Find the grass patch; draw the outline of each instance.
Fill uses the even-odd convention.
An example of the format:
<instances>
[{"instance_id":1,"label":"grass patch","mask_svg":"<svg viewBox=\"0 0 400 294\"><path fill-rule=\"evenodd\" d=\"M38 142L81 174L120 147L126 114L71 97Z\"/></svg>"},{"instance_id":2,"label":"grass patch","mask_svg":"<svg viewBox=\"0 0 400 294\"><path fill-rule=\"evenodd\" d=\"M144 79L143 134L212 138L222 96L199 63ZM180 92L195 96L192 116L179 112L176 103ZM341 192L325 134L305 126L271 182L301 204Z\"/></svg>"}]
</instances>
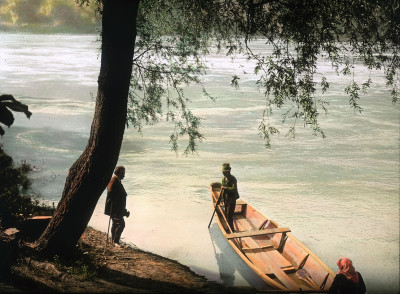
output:
<instances>
[{"instance_id":1,"label":"grass patch","mask_svg":"<svg viewBox=\"0 0 400 294\"><path fill-rule=\"evenodd\" d=\"M59 271L68 273L77 279L82 280L91 280L96 277L98 272L98 268L93 262L90 258L86 252L86 254L78 249L73 254L67 257L63 257L56 255L54 256L52 261L54 265Z\"/></svg>"}]
</instances>

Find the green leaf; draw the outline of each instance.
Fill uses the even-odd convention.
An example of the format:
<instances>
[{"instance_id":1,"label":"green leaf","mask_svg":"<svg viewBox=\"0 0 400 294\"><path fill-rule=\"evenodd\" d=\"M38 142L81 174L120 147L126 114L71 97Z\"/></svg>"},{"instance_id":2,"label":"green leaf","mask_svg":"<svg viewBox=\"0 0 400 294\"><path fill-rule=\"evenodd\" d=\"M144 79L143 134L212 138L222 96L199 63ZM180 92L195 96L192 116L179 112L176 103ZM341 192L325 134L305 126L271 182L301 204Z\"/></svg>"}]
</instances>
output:
<instances>
[{"instance_id":1,"label":"green leaf","mask_svg":"<svg viewBox=\"0 0 400 294\"><path fill-rule=\"evenodd\" d=\"M2 102L0 105L0 123L2 123L9 127L13 124L14 120L14 117L11 111L6 108L3 104Z\"/></svg>"}]
</instances>

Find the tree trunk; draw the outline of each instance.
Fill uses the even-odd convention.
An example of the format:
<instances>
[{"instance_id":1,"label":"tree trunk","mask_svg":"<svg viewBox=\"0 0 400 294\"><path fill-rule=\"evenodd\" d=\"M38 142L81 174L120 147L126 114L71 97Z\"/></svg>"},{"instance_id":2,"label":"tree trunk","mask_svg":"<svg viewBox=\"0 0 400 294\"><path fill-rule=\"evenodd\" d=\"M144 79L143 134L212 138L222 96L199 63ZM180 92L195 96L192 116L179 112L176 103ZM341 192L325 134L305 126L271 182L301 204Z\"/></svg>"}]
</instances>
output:
<instances>
[{"instance_id":1,"label":"tree trunk","mask_svg":"<svg viewBox=\"0 0 400 294\"><path fill-rule=\"evenodd\" d=\"M61 200L51 221L39 240L38 248L42 253L51 254L66 254L73 249L86 228L95 208L99 198L106 187L117 163L122 142L126 121L128 92L129 90L136 33L136 22L139 0L103 0L102 19L102 45L101 66L98 81L98 89L96 106L89 141L83 153L69 170Z\"/></svg>"}]
</instances>

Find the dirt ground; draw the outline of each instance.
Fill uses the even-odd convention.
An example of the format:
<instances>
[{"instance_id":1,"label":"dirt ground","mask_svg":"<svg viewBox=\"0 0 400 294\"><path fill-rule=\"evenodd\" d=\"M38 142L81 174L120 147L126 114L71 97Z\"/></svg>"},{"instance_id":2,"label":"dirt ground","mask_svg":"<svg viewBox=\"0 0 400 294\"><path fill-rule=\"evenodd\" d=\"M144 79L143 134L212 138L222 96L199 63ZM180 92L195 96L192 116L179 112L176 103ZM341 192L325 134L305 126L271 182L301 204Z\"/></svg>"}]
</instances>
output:
<instances>
[{"instance_id":1,"label":"dirt ground","mask_svg":"<svg viewBox=\"0 0 400 294\"><path fill-rule=\"evenodd\" d=\"M196 274L187 267L175 261L135 248L130 247L125 244L120 247L106 246L106 235L91 228L87 228L78 245L78 254L69 259L61 259L56 257L51 260L38 257L30 251L29 246L25 248L17 262L12 266L10 276L0 283L0 293L9 292L38 292L110 293L255 293L254 289L246 288L226 288L220 284L209 281L205 278Z\"/></svg>"}]
</instances>

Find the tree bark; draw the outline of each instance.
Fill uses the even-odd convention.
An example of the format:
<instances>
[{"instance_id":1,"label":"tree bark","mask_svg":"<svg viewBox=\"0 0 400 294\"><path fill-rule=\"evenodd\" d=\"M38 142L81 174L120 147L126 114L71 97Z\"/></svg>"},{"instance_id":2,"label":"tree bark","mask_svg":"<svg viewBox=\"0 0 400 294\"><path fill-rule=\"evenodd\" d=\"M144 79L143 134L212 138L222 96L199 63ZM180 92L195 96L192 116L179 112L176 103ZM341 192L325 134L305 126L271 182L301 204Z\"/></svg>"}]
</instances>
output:
<instances>
[{"instance_id":1,"label":"tree bark","mask_svg":"<svg viewBox=\"0 0 400 294\"><path fill-rule=\"evenodd\" d=\"M95 112L91 128L90 138L86 147L82 154L69 170L62 197L51 221L39 240L37 249L43 253L50 254L66 254L74 248L86 228L95 208L99 198L106 187L117 163L122 142L126 121L128 92L129 90L136 33L136 22L139 0L103 0L102 15L102 29L101 66L98 81L98 91Z\"/></svg>"}]
</instances>

